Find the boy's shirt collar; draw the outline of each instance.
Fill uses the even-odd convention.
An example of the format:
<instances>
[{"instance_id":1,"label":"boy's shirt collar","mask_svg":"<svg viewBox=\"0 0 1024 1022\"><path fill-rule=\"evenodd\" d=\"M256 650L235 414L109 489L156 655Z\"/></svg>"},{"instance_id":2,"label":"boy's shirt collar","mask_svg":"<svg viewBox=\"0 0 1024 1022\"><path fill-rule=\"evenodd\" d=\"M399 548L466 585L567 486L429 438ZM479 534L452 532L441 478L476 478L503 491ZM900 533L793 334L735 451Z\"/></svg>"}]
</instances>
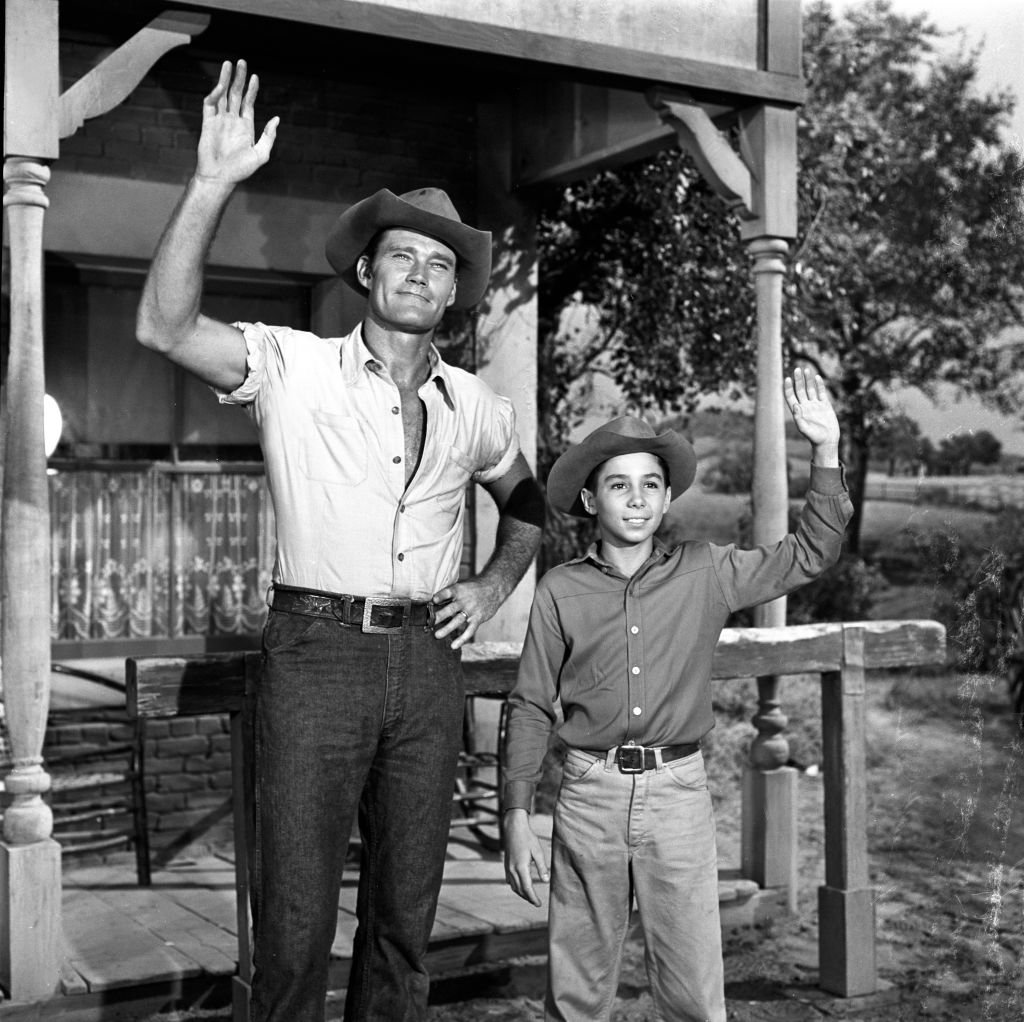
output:
<instances>
[{"instance_id":1,"label":"boy's shirt collar","mask_svg":"<svg viewBox=\"0 0 1024 1022\"><path fill-rule=\"evenodd\" d=\"M569 560L565 563L570 565L591 562L604 573L610 573L622 576L619 569L603 558L600 552L600 539L591 544L583 555ZM642 571L653 563L666 557L671 551L656 535L653 539L652 552L638 571Z\"/></svg>"}]
</instances>

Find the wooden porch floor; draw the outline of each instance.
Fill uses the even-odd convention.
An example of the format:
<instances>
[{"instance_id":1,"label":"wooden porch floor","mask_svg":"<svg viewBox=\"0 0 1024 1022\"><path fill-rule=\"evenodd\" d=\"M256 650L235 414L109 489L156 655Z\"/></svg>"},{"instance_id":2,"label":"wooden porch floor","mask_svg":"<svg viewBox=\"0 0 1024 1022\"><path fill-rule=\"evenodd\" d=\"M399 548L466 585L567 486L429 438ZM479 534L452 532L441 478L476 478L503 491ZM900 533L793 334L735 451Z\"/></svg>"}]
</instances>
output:
<instances>
[{"instance_id":1,"label":"wooden porch floor","mask_svg":"<svg viewBox=\"0 0 1024 1022\"><path fill-rule=\"evenodd\" d=\"M138 887L130 863L66 869L63 879L65 960L60 993L46 1002L27 1005L7 1002L0 1009L6 1022L59 1018L64 1022L81 1022L141 1019L152 1013L225 1000L237 960L234 863L228 855L210 855L195 859L181 859L154 871L151 887ZM527 955L546 953L546 900L538 910L514 895L506 884L500 855L483 849L471 835L455 832L449 843L443 884L427 962L434 979ZM330 988L338 991L347 985L354 932L357 876L347 874L339 900L337 929L331 953ZM736 879L735 871L721 871L722 925L747 925L772 907L753 883ZM550 846L550 818L535 817L544 846Z\"/></svg>"}]
</instances>

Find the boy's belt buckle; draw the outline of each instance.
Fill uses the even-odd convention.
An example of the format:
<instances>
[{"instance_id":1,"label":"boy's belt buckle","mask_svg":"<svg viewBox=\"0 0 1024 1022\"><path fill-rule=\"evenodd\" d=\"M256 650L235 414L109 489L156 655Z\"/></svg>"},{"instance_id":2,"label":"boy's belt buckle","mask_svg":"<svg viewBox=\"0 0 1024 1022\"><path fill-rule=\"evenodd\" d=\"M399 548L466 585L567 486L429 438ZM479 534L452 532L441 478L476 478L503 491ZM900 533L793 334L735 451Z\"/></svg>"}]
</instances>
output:
<instances>
[{"instance_id":1,"label":"boy's belt buckle","mask_svg":"<svg viewBox=\"0 0 1024 1022\"><path fill-rule=\"evenodd\" d=\"M644 772L644 747L633 745L619 746L617 754L617 760L620 772L629 774Z\"/></svg>"},{"instance_id":2,"label":"boy's belt buckle","mask_svg":"<svg viewBox=\"0 0 1024 1022\"><path fill-rule=\"evenodd\" d=\"M368 598L364 602L362 621L362 629L363 633L380 634L394 633L402 630L411 610L411 600L399 598ZM372 614L374 607L403 608L398 625L375 625L371 623Z\"/></svg>"}]
</instances>

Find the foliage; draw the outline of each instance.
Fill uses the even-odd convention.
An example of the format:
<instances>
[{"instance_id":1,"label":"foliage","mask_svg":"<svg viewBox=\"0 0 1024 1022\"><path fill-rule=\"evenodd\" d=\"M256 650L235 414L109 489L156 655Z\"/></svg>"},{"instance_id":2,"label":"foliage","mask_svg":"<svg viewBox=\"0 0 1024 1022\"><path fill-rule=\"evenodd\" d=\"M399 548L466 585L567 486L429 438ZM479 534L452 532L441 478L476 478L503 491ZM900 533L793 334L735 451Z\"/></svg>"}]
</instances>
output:
<instances>
[{"instance_id":1,"label":"foliage","mask_svg":"<svg viewBox=\"0 0 1024 1022\"><path fill-rule=\"evenodd\" d=\"M804 61L809 97L799 116L799 196L801 229L787 286L786 312L792 353L822 369L842 407L846 464L856 513L849 532L852 551L858 550L868 456L884 420L887 390L914 385L929 394L940 380L992 401L1011 400L1002 383L1024 364L1021 348L987 343L1009 325L1022 322L1022 281L1024 277L1024 205L1020 198L1022 156L1002 137L1014 105L1011 94L978 95L976 52L938 56L939 33L924 14L910 17L895 13L887 0L846 7L841 19L822 1L805 10Z\"/></svg>"},{"instance_id":2,"label":"foliage","mask_svg":"<svg viewBox=\"0 0 1024 1022\"><path fill-rule=\"evenodd\" d=\"M712 492L729 494L750 493L753 485L753 449L749 443L729 443L720 448L714 463L703 475L704 486Z\"/></svg>"},{"instance_id":3,"label":"foliage","mask_svg":"<svg viewBox=\"0 0 1024 1022\"><path fill-rule=\"evenodd\" d=\"M880 416L876 426L872 449L873 455L886 463L888 476L893 476L901 469L913 471L922 463L927 438L923 437L918 423L903 412L889 412ZM927 447L931 448L930 440Z\"/></svg>"},{"instance_id":4,"label":"foliage","mask_svg":"<svg viewBox=\"0 0 1024 1022\"><path fill-rule=\"evenodd\" d=\"M752 383L753 364L753 294L735 220L705 185L684 155L671 149L642 162L550 191L543 197L540 220L539 364L543 366L538 395L538 472L542 480L586 414L593 391L603 377L616 382L630 410L654 418L693 407L698 396ZM578 523L551 514L540 570L577 553L586 544Z\"/></svg>"},{"instance_id":5,"label":"foliage","mask_svg":"<svg viewBox=\"0 0 1024 1022\"><path fill-rule=\"evenodd\" d=\"M974 464L987 465L998 464L1002 454L1002 443L988 430L979 430L965 433L957 433L942 439L928 464L930 472L937 475L969 475Z\"/></svg>"},{"instance_id":6,"label":"foliage","mask_svg":"<svg viewBox=\"0 0 1024 1022\"><path fill-rule=\"evenodd\" d=\"M850 552L858 553L866 476L872 446L883 439L888 392L913 385L930 394L941 380L1012 411L1024 344L990 343L1008 325L1024 322L1024 204L1021 200L1022 156L1004 138L1014 100L1009 92L979 94L976 51L941 52L942 36L925 15L901 16L887 0L873 0L834 12L825 1L809 4L804 16L804 65L809 95L798 116L799 230L786 283L784 339L788 364L803 360L822 371L839 405L854 515L849 531ZM627 409L656 417L677 410L689 413L698 394L753 392L753 289L736 222L678 151L664 151L647 160L549 191L543 198L540 223L539 364L544 366L538 400L541 479L581 421L602 376L619 386ZM559 516L546 539L541 569L581 549L577 525ZM566 315L573 307L587 310L584 324Z\"/></svg>"},{"instance_id":7,"label":"foliage","mask_svg":"<svg viewBox=\"0 0 1024 1022\"><path fill-rule=\"evenodd\" d=\"M939 530L908 530L908 540L913 546L917 560L940 596L936 603L936 613L945 626L960 670L993 673L1007 678L1015 711L1024 714L1024 509L1012 508L995 515L985 533L977 535L958 529L952 524Z\"/></svg>"}]
</instances>

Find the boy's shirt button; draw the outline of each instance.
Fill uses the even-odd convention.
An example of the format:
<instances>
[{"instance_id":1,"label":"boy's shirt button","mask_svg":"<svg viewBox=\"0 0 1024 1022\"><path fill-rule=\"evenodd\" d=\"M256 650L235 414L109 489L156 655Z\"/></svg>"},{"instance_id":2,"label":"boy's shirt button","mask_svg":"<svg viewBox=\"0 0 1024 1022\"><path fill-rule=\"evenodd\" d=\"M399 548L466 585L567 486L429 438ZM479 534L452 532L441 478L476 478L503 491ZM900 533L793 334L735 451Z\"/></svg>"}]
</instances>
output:
<instances>
[{"instance_id":1,"label":"boy's shirt button","mask_svg":"<svg viewBox=\"0 0 1024 1022\"><path fill-rule=\"evenodd\" d=\"M641 715L642 711L641 707L635 706L632 710L633 715L637 716Z\"/></svg>"},{"instance_id":2,"label":"boy's shirt button","mask_svg":"<svg viewBox=\"0 0 1024 1022\"><path fill-rule=\"evenodd\" d=\"M639 632L639 630L638 626L634 625L630 628L630 632L635 635Z\"/></svg>"},{"instance_id":3,"label":"boy's shirt button","mask_svg":"<svg viewBox=\"0 0 1024 1022\"><path fill-rule=\"evenodd\" d=\"M635 666L631 668L631 673L634 675L638 675L640 672L640 668L637 666Z\"/></svg>"}]
</instances>

